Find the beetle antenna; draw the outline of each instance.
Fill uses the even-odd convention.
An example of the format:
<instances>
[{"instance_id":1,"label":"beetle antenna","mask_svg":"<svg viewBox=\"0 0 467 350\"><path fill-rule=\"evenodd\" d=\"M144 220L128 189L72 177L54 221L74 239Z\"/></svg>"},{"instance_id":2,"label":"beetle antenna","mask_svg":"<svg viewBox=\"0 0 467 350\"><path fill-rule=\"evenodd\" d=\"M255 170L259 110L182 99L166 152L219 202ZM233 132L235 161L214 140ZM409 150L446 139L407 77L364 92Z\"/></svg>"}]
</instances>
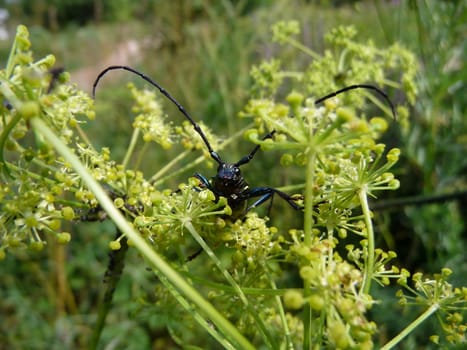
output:
<instances>
[{"instance_id":1,"label":"beetle antenna","mask_svg":"<svg viewBox=\"0 0 467 350\"><path fill-rule=\"evenodd\" d=\"M101 78L108 72L112 70L125 70L130 72L140 77L147 82L155 87L168 99L173 103L186 118L193 126L195 130L200 136L207 147L210 154L213 159L219 164L223 163L218 153L213 150L206 136L202 130L199 124L194 121L194 120L181 104L173 97L161 86L149 77L146 75L130 67L126 66L114 65L106 68L100 72L93 84L92 91L92 96L94 100L97 86Z\"/></svg>"},{"instance_id":2,"label":"beetle antenna","mask_svg":"<svg viewBox=\"0 0 467 350\"><path fill-rule=\"evenodd\" d=\"M357 84L355 85L351 85L338 90L326 95L325 96L318 99L314 102L316 106L317 105L323 102L328 99L333 97L344 92L355 89L366 89L375 91L384 98L388 105L389 105L394 119L397 119L397 115L396 112L395 107L391 101L386 93L377 87L372 85L366 84Z\"/></svg>"}]
</instances>

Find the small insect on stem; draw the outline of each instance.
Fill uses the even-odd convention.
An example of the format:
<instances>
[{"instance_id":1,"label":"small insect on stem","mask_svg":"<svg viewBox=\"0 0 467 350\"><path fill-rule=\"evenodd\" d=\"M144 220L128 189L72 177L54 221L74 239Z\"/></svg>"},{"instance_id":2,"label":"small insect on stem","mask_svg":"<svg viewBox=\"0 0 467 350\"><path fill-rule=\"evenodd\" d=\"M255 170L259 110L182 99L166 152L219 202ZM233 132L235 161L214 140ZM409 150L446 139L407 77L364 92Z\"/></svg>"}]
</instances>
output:
<instances>
[{"instance_id":1,"label":"small insect on stem","mask_svg":"<svg viewBox=\"0 0 467 350\"><path fill-rule=\"evenodd\" d=\"M97 85L102 77L111 70L123 70L128 71L138 76L156 88L168 99L172 102L192 125L194 129L202 139L207 148L212 159L215 160L218 166L216 175L210 180L197 172L194 176L201 182L201 186L209 189L218 197L225 197L235 216L244 216L247 212L269 200L271 206L274 195L277 195L284 200L294 209L299 210L304 208L296 202L304 198L301 196L292 196L272 187L250 187L243 177L240 167L250 162L260 148L258 144L251 152L234 163L230 163L224 162L218 153L214 151L202 129L180 103L173 97L160 85L146 75L128 66L109 66L102 71L97 77L93 85L92 94L94 99ZM375 86L363 84L349 86L322 97L315 101L316 106L326 100L344 92L355 89L369 89L378 92L388 103L395 118L395 110L393 105L386 94L381 90ZM263 140L273 137L275 131L273 130L264 137ZM249 199L255 199L252 204L248 205Z\"/></svg>"}]
</instances>

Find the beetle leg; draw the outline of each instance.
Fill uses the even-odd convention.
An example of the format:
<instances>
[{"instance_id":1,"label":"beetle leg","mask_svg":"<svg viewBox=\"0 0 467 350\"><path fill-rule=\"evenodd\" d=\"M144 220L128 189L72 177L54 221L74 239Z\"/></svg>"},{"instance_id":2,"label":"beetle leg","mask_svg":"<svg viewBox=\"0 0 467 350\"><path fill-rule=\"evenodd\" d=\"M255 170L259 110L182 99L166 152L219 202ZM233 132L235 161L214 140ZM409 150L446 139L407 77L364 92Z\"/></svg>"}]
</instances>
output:
<instances>
[{"instance_id":1,"label":"beetle leg","mask_svg":"<svg viewBox=\"0 0 467 350\"><path fill-rule=\"evenodd\" d=\"M272 201L275 194L279 195L283 199L288 202L288 204L296 210L300 210L304 208L296 203L296 199L289 195L283 192L273 188L267 187L256 187L258 188L253 188L245 195L246 199L260 197L252 204L245 210L245 213L258 206L270 199L271 201L270 207L272 205Z\"/></svg>"},{"instance_id":2,"label":"beetle leg","mask_svg":"<svg viewBox=\"0 0 467 350\"><path fill-rule=\"evenodd\" d=\"M251 160L252 160L256 153L260 148L260 145L257 145L250 153L242 158L236 163L235 164L236 166L240 166L247 163ZM275 132L275 130L271 131L271 132L264 136L262 140L265 140L269 138L272 138Z\"/></svg>"},{"instance_id":3,"label":"beetle leg","mask_svg":"<svg viewBox=\"0 0 467 350\"><path fill-rule=\"evenodd\" d=\"M206 178L202 175L198 173L195 173L193 176L199 180L201 182L200 187L210 189L213 193L214 191L211 184L207 178Z\"/></svg>"},{"instance_id":4,"label":"beetle leg","mask_svg":"<svg viewBox=\"0 0 467 350\"><path fill-rule=\"evenodd\" d=\"M269 199L271 199L271 203L272 203L274 192L269 192L263 195L252 204L246 208L245 212L244 212L245 214L251 210L252 209L260 205ZM268 215L269 213L269 207L268 209Z\"/></svg>"}]
</instances>

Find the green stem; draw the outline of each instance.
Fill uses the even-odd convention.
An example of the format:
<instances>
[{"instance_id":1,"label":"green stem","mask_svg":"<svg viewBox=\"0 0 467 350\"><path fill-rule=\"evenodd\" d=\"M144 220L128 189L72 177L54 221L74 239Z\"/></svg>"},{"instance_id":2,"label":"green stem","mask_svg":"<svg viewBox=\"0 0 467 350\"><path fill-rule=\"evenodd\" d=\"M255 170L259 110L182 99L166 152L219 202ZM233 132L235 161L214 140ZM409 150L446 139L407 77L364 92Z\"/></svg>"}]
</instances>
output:
<instances>
[{"instance_id":1,"label":"green stem","mask_svg":"<svg viewBox=\"0 0 467 350\"><path fill-rule=\"evenodd\" d=\"M312 329L312 321L311 323L312 312L309 303L306 303L304 307L303 314L304 334L303 349L311 349L311 344L310 342L313 335L311 331ZM309 293L310 288L308 282L306 282L304 288L304 293Z\"/></svg>"},{"instance_id":2,"label":"green stem","mask_svg":"<svg viewBox=\"0 0 467 350\"><path fill-rule=\"evenodd\" d=\"M277 295L274 297L277 304L280 318L282 324L285 341L285 345L286 349L293 350L294 350L292 338L290 331L282 302L281 297L280 295ZM270 275L268 270L267 275L268 273L268 279L270 282L271 286L273 290L277 290L277 286L274 280Z\"/></svg>"},{"instance_id":3,"label":"green stem","mask_svg":"<svg viewBox=\"0 0 467 350\"><path fill-rule=\"evenodd\" d=\"M206 280L206 279L190 274L187 272L181 271L180 273L195 282L201 285L215 289L220 290L226 293L231 294L235 293L234 288L225 284ZM282 296L290 289L286 288L279 289L281 288L270 289L250 287L242 287L242 290L245 295L262 296Z\"/></svg>"},{"instance_id":4,"label":"green stem","mask_svg":"<svg viewBox=\"0 0 467 350\"><path fill-rule=\"evenodd\" d=\"M380 350L390 350L400 342L416 328L423 322L439 309L440 305L436 303L432 305L416 319L403 330L395 337L383 346Z\"/></svg>"},{"instance_id":5,"label":"green stem","mask_svg":"<svg viewBox=\"0 0 467 350\"><path fill-rule=\"evenodd\" d=\"M18 43L19 38L19 34L18 32L20 28L18 26L16 36L9 54L5 70L5 75L7 79L10 78L14 68L17 63L15 59Z\"/></svg>"},{"instance_id":6,"label":"green stem","mask_svg":"<svg viewBox=\"0 0 467 350\"><path fill-rule=\"evenodd\" d=\"M0 169L8 176L10 176L9 169L8 169L4 155L5 146L9 135L11 131L22 118L22 116L20 113L16 113L16 114L9 122L4 128L4 129L0 136L0 165L5 169ZM16 96L12 90L11 90L6 81L0 81L0 91L3 96L14 106L16 110L19 110L22 104L22 103Z\"/></svg>"},{"instance_id":7,"label":"green stem","mask_svg":"<svg viewBox=\"0 0 467 350\"><path fill-rule=\"evenodd\" d=\"M288 71L283 71L278 74L283 78L291 78L299 80L300 79L303 77L303 73L302 72Z\"/></svg>"},{"instance_id":8,"label":"green stem","mask_svg":"<svg viewBox=\"0 0 467 350\"><path fill-rule=\"evenodd\" d=\"M363 93L373 104L381 109L384 113L392 118L393 118L393 115L391 109L385 104L383 102L373 95L369 93L363 92Z\"/></svg>"},{"instance_id":9,"label":"green stem","mask_svg":"<svg viewBox=\"0 0 467 350\"><path fill-rule=\"evenodd\" d=\"M383 84L392 88L399 89L401 88L401 84L399 82L391 80L386 78L387 79L383 79L382 84Z\"/></svg>"},{"instance_id":10,"label":"green stem","mask_svg":"<svg viewBox=\"0 0 467 350\"><path fill-rule=\"evenodd\" d=\"M276 187L276 189L281 191L284 192L290 192L304 189L306 184L302 183L300 184L289 185Z\"/></svg>"},{"instance_id":11,"label":"green stem","mask_svg":"<svg viewBox=\"0 0 467 350\"><path fill-rule=\"evenodd\" d=\"M102 187L92 176L78 158L41 119L36 117L31 119L31 125L40 132L57 151L64 157L80 176L83 181L94 194L102 207L113 221L118 228L126 237L132 241L133 245L150 264L155 269L165 276L170 283L186 298L195 306L200 309L205 317L239 348L247 350L249 349L253 350L254 346L224 317L220 314L214 306L201 296L197 290L191 285L158 254L152 248L146 241L127 221L121 213L115 206Z\"/></svg>"},{"instance_id":12,"label":"green stem","mask_svg":"<svg viewBox=\"0 0 467 350\"><path fill-rule=\"evenodd\" d=\"M366 255L365 262L364 273L362 286L360 292L367 294L370 292L371 285L371 281L373 276L375 260L375 243L373 226L371 218L371 213L369 208L367 195L366 191L366 187L363 187L358 193L360 203L366 227L367 235Z\"/></svg>"},{"instance_id":13,"label":"green stem","mask_svg":"<svg viewBox=\"0 0 467 350\"><path fill-rule=\"evenodd\" d=\"M172 179L179 174L183 173L199 164L205 160L204 156L199 157L185 166L176 171L172 172L168 176L161 178L167 171L179 161L184 158L189 151L184 151L178 156L150 178L150 182L155 186L157 186L169 179ZM221 144L217 150L220 151L235 140L240 136L247 130L251 128L253 124L249 124L244 128L237 132L228 139Z\"/></svg>"},{"instance_id":14,"label":"green stem","mask_svg":"<svg viewBox=\"0 0 467 350\"><path fill-rule=\"evenodd\" d=\"M458 191L450 193L433 194L405 197L400 197L395 199L383 200L379 200L372 203L372 207L373 211L394 210L404 210L406 206L418 206L430 204L435 203L441 203L449 201L459 200L460 201L463 197L467 197L467 189L462 189Z\"/></svg>"},{"instance_id":15,"label":"green stem","mask_svg":"<svg viewBox=\"0 0 467 350\"><path fill-rule=\"evenodd\" d=\"M299 42L299 41L290 38L286 40L290 45L302 51L307 54L314 59L318 60L321 59L321 56L312 50L308 47Z\"/></svg>"},{"instance_id":16,"label":"green stem","mask_svg":"<svg viewBox=\"0 0 467 350\"><path fill-rule=\"evenodd\" d=\"M131 167L134 169L140 169L141 165L146 159L146 151L148 150L150 143L145 141L139 151L133 166Z\"/></svg>"},{"instance_id":17,"label":"green stem","mask_svg":"<svg viewBox=\"0 0 467 350\"><path fill-rule=\"evenodd\" d=\"M191 221L185 221L184 226L190 233L197 242L215 264L217 267L223 274L226 279L229 283L234 289L242 302L246 306L248 306L248 300L239 285L235 281L228 271L222 267L222 263L220 261L209 246L199 234L193 225Z\"/></svg>"},{"instance_id":18,"label":"green stem","mask_svg":"<svg viewBox=\"0 0 467 350\"><path fill-rule=\"evenodd\" d=\"M208 319L204 318L197 308L193 307L188 300L181 295L178 291L167 279L167 278L156 270L153 270L156 275L164 286L168 289L173 296L189 313L198 323L208 333L215 339L227 350L235 350L236 348L224 337L220 334L218 329L212 326L212 323Z\"/></svg>"},{"instance_id":19,"label":"green stem","mask_svg":"<svg viewBox=\"0 0 467 350\"><path fill-rule=\"evenodd\" d=\"M185 151L180 153L179 155L174 158L163 167L155 174L150 178L149 182L153 183L157 183L157 180L167 172L177 163L186 156L188 155L189 151L185 150ZM172 177L173 173L171 173Z\"/></svg>"},{"instance_id":20,"label":"green stem","mask_svg":"<svg viewBox=\"0 0 467 350\"><path fill-rule=\"evenodd\" d=\"M11 131L22 118L22 116L18 114L6 125L6 126L0 136L0 162L2 169L3 167L2 172L4 171L5 174L9 177L11 177L11 175L6 161L4 155L5 146L8 139L8 137Z\"/></svg>"},{"instance_id":21,"label":"green stem","mask_svg":"<svg viewBox=\"0 0 467 350\"><path fill-rule=\"evenodd\" d=\"M136 146L137 141L140 133L140 129L139 128L135 128L132 134L132 135L129 146L128 145L127 151L124 157L122 164L123 168L126 169L130 159L133 153Z\"/></svg>"},{"instance_id":22,"label":"green stem","mask_svg":"<svg viewBox=\"0 0 467 350\"><path fill-rule=\"evenodd\" d=\"M221 262L199 234L194 227L191 221L187 221L183 224L188 230L193 237L202 248L207 254L224 276L224 277L233 288L240 299L251 315L255 320L263 335L265 341L270 349L278 349L277 344L275 344L274 340L263 321L259 315L258 311L253 308L248 301L246 296L241 288L233 278L229 272L223 267Z\"/></svg>"},{"instance_id":23,"label":"green stem","mask_svg":"<svg viewBox=\"0 0 467 350\"><path fill-rule=\"evenodd\" d=\"M177 170L172 172L168 175L159 179L157 175L161 172L159 172L155 175L151 177L150 182L156 187L165 182L169 180L174 178L180 174L187 172L190 169L201 163L206 159L204 156L200 156L190 163L183 167L181 167ZM183 153L179 155L181 157L176 157L175 162L171 162L170 166L172 166L186 155L184 151ZM170 169L167 167L163 167L167 170ZM153 182L153 179L157 179L157 180Z\"/></svg>"},{"instance_id":24,"label":"green stem","mask_svg":"<svg viewBox=\"0 0 467 350\"><path fill-rule=\"evenodd\" d=\"M339 57L339 59L337 67L337 72L343 72L345 68L345 61L349 52L349 51L346 47L342 52Z\"/></svg>"},{"instance_id":25,"label":"green stem","mask_svg":"<svg viewBox=\"0 0 467 350\"><path fill-rule=\"evenodd\" d=\"M304 214L304 245L310 245L312 240L312 228L314 223L313 216L313 199L314 195L313 193L314 181L314 177L316 157L316 153L310 149L308 153L305 189Z\"/></svg>"},{"instance_id":26,"label":"green stem","mask_svg":"<svg viewBox=\"0 0 467 350\"><path fill-rule=\"evenodd\" d=\"M309 147L308 154L306 176L304 210L304 243L306 246L310 246L312 241L312 229L314 224L313 215L313 196L314 178L316 158L316 153L314 147ZM311 316L312 314L310 305L307 302L303 309L304 338L303 349L310 349L311 347L310 341L312 336L311 332L312 328ZM311 294L310 282L304 281L304 295L307 296ZM313 138L313 135L309 136Z\"/></svg>"}]
</instances>

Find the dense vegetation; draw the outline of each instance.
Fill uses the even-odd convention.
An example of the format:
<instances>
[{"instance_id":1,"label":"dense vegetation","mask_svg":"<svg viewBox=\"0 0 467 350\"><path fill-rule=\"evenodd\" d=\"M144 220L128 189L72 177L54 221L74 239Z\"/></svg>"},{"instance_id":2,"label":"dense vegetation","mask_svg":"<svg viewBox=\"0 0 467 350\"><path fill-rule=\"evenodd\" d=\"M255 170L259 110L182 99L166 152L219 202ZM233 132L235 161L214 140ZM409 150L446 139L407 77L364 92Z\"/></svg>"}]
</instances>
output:
<instances>
[{"instance_id":1,"label":"dense vegetation","mask_svg":"<svg viewBox=\"0 0 467 350\"><path fill-rule=\"evenodd\" d=\"M462 29L466 14L464 2L412 1L406 4L354 2L356 4L259 1L246 6L241 1L119 2L94 1L20 2L10 5L11 27L21 22L16 39L2 45L5 67L1 74L2 117L1 128L0 252L2 268L0 348L87 348L100 337L100 345L122 348L168 348L191 344L200 348L235 347L299 348L311 344L331 348L389 348L399 341L398 348L459 347L465 346L466 247L466 150L464 42ZM80 83L87 92L98 71L106 65L116 46L136 41L138 49L132 63L167 88L202 125L214 147L227 161L237 160L259 143L263 149L243 171L251 186L267 185L304 196L304 212L296 211L276 198L268 219L267 204L249 213L243 221L229 219L229 208L189 178L196 170L208 176L216 171L203 144L180 113L145 83L122 73L107 76L94 102L79 88L66 84L86 65L92 74ZM396 121L379 96L353 90L316 108L311 102L332 91L354 83L370 83L383 88L398 107ZM276 129L274 140L261 140L262 134ZM119 222L120 212L133 224L130 228ZM201 246L205 253L186 262ZM69 74L49 70L64 66ZM117 210L104 200L107 193ZM139 241L133 227L146 239ZM112 306L108 301L115 286ZM118 271L126 265L120 281Z\"/></svg>"}]
</instances>

